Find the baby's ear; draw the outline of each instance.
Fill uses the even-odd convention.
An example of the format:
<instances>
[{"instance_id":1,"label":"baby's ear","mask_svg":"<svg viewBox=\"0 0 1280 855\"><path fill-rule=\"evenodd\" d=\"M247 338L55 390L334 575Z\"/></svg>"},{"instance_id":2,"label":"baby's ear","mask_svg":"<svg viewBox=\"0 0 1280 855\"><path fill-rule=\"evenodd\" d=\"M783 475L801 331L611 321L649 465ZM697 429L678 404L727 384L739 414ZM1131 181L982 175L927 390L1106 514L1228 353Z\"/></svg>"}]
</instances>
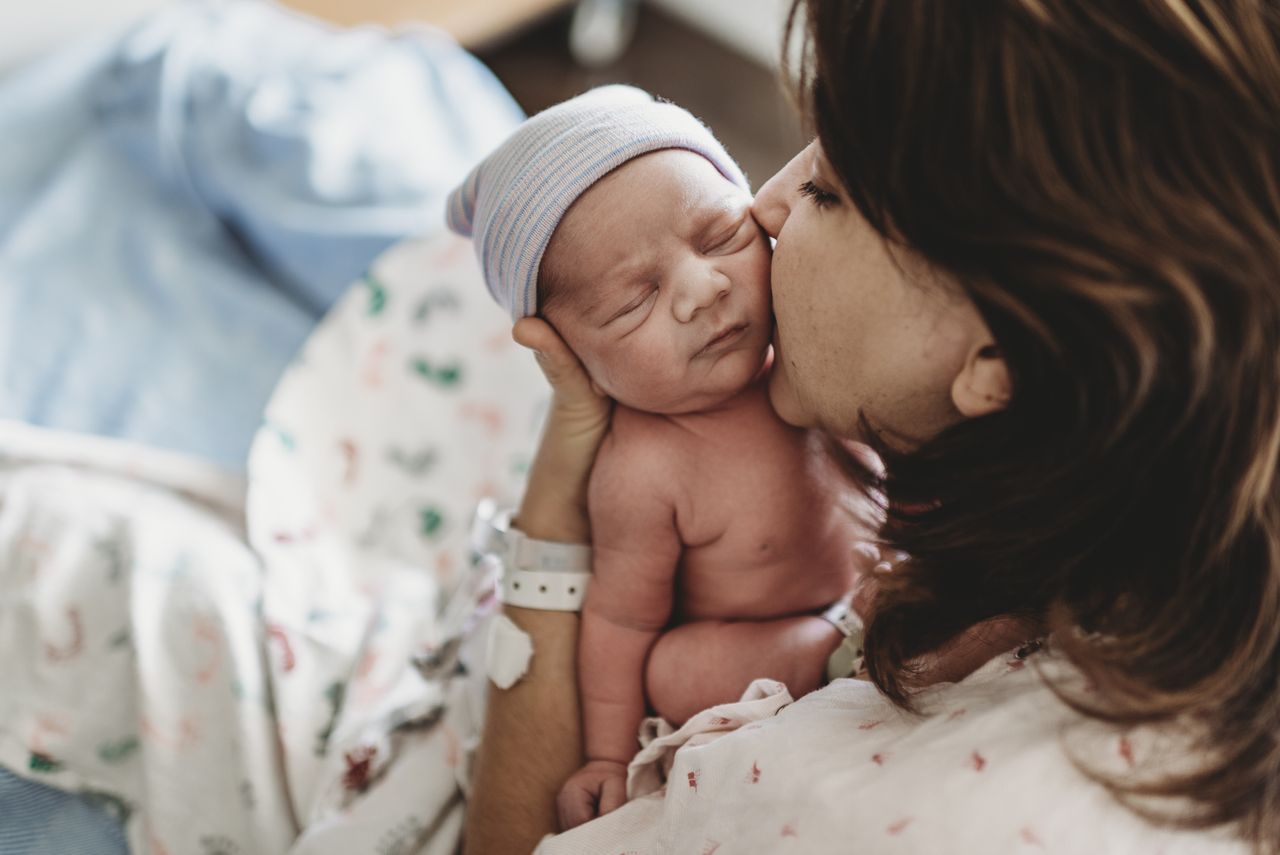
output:
<instances>
[{"instance_id":1,"label":"baby's ear","mask_svg":"<svg viewBox=\"0 0 1280 855\"><path fill-rule=\"evenodd\" d=\"M1007 407L1011 398L1011 383L1007 367L999 348L993 341L978 343L972 348L952 386L952 400L958 411L967 418L975 418L1003 410Z\"/></svg>"}]
</instances>

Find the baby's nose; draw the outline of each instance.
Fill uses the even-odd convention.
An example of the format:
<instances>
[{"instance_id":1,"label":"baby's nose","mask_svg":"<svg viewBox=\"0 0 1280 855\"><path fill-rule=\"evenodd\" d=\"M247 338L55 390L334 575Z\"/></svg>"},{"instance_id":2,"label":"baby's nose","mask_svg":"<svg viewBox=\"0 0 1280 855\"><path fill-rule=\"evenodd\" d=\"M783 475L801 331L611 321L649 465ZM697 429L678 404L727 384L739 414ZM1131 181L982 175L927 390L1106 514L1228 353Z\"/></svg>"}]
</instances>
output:
<instances>
[{"instance_id":1,"label":"baby's nose","mask_svg":"<svg viewBox=\"0 0 1280 855\"><path fill-rule=\"evenodd\" d=\"M689 323L703 310L712 306L731 290L731 281L728 276L708 263L690 269L673 304L673 310L678 321L682 323Z\"/></svg>"}]
</instances>

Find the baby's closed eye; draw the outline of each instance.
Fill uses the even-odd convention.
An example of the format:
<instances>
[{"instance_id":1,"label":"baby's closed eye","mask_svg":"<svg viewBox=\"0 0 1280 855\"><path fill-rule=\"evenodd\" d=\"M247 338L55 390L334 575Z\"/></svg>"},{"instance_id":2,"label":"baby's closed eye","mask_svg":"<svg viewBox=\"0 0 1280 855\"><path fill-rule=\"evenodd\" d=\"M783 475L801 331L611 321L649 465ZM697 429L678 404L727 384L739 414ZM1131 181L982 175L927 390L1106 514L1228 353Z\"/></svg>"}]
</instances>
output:
<instances>
[{"instance_id":1,"label":"baby's closed eye","mask_svg":"<svg viewBox=\"0 0 1280 855\"><path fill-rule=\"evenodd\" d=\"M724 253L737 251L750 244L754 237L756 229L754 221L745 211L744 214L725 226L715 231L704 249L704 253L709 254Z\"/></svg>"},{"instance_id":2,"label":"baby's closed eye","mask_svg":"<svg viewBox=\"0 0 1280 855\"><path fill-rule=\"evenodd\" d=\"M641 308L648 303L650 298L657 292L657 285L651 285L645 287L643 291L637 296L619 313L619 317L629 314Z\"/></svg>"},{"instance_id":3,"label":"baby's closed eye","mask_svg":"<svg viewBox=\"0 0 1280 855\"><path fill-rule=\"evenodd\" d=\"M646 284L638 290L623 304L610 313L607 318L600 323L601 328L610 327L617 322L627 318L636 316L638 311L648 305L658 290L658 283L653 282Z\"/></svg>"}]
</instances>

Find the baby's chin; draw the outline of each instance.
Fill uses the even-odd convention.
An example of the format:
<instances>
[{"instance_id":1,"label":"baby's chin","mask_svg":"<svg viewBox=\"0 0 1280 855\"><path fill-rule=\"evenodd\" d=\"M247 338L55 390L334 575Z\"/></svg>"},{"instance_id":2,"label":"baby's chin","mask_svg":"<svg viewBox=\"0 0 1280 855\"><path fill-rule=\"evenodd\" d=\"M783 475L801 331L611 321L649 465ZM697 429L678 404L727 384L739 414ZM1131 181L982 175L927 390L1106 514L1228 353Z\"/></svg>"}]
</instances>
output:
<instances>
[{"instance_id":1,"label":"baby's chin","mask_svg":"<svg viewBox=\"0 0 1280 855\"><path fill-rule=\"evenodd\" d=\"M763 347L737 351L724 355L704 382L689 383L686 388L674 395L670 384L652 393L643 390L621 389L611 395L618 403L635 410L664 415L678 415L705 411L724 405L756 383L764 379L770 345L766 342ZM732 360L731 364L723 364L725 360Z\"/></svg>"}]
</instances>

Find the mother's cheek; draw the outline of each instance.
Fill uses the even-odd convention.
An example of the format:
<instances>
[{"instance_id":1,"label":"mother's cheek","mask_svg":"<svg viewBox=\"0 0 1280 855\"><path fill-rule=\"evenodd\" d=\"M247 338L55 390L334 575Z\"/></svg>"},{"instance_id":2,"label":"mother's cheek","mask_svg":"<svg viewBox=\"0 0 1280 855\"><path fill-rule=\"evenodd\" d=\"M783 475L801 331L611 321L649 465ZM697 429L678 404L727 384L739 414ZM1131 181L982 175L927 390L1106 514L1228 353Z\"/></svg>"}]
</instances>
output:
<instances>
[{"instance_id":1,"label":"mother's cheek","mask_svg":"<svg viewBox=\"0 0 1280 855\"><path fill-rule=\"evenodd\" d=\"M785 358L776 355L771 371L768 391L771 405L779 417L785 422L796 427L812 427L811 420L805 411L792 381Z\"/></svg>"},{"instance_id":2,"label":"mother's cheek","mask_svg":"<svg viewBox=\"0 0 1280 855\"><path fill-rule=\"evenodd\" d=\"M755 280L764 283L766 293L772 288L772 265L773 255L766 241L762 241L756 252L753 254L751 275Z\"/></svg>"},{"instance_id":3,"label":"mother's cheek","mask_svg":"<svg viewBox=\"0 0 1280 855\"><path fill-rule=\"evenodd\" d=\"M771 295L775 314L790 316L795 315L800 307L796 301L804 297L804 272L797 263L797 259L789 244L780 243L769 256L769 278Z\"/></svg>"}]
</instances>

